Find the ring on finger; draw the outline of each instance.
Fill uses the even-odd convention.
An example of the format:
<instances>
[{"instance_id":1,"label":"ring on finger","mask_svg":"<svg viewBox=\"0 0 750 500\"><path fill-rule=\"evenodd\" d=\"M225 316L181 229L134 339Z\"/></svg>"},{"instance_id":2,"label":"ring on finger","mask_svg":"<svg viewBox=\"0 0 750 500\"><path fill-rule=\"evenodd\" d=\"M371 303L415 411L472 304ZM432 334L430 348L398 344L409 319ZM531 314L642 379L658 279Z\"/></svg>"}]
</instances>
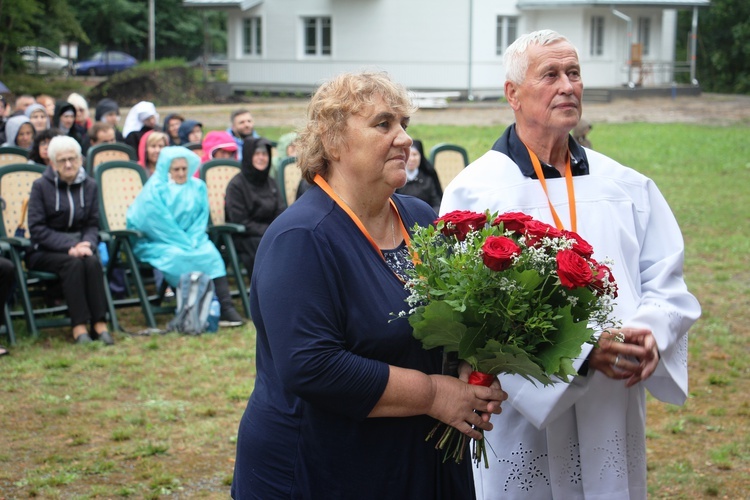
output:
<instances>
[{"instance_id":1,"label":"ring on finger","mask_svg":"<svg viewBox=\"0 0 750 500\"><path fill-rule=\"evenodd\" d=\"M620 355L618 354L615 359L613 365L613 367L617 367L619 363L620 359Z\"/></svg>"}]
</instances>

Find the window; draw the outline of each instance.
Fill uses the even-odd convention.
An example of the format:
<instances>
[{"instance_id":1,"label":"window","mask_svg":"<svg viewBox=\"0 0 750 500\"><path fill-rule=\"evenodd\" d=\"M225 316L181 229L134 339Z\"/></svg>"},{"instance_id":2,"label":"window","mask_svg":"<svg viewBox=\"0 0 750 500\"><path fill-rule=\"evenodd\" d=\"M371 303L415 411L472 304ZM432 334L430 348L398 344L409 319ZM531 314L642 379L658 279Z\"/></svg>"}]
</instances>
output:
<instances>
[{"instance_id":1,"label":"window","mask_svg":"<svg viewBox=\"0 0 750 500\"><path fill-rule=\"evenodd\" d=\"M518 18L510 16L497 16L496 29L496 55L502 55L507 47L516 40L518 32Z\"/></svg>"},{"instance_id":2,"label":"window","mask_svg":"<svg viewBox=\"0 0 750 500\"><path fill-rule=\"evenodd\" d=\"M331 17L303 17L304 43L304 54L308 56L327 56L331 55Z\"/></svg>"},{"instance_id":3,"label":"window","mask_svg":"<svg viewBox=\"0 0 750 500\"><path fill-rule=\"evenodd\" d=\"M260 17L252 17L250 18L245 18L243 26L243 53L247 55L262 55L262 25Z\"/></svg>"},{"instance_id":4,"label":"window","mask_svg":"<svg viewBox=\"0 0 750 500\"><path fill-rule=\"evenodd\" d=\"M592 16L590 47L590 56L602 56L604 52L604 16Z\"/></svg>"},{"instance_id":5,"label":"window","mask_svg":"<svg viewBox=\"0 0 750 500\"><path fill-rule=\"evenodd\" d=\"M638 41L642 48L642 55L645 56L649 55L650 51L650 42L651 22L651 18L647 17L639 17L638 20Z\"/></svg>"}]
</instances>

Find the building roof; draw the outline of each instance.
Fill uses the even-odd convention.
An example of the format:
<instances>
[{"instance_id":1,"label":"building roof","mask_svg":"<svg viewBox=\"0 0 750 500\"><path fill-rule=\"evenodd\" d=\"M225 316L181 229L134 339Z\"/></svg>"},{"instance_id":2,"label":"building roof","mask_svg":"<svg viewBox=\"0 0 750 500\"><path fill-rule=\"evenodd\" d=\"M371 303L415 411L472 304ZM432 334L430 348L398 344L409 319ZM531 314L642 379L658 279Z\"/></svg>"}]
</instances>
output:
<instances>
[{"instance_id":1,"label":"building roof","mask_svg":"<svg viewBox=\"0 0 750 500\"><path fill-rule=\"evenodd\" d=\"M187 7L217 9L239 8L244 11L248 10L261 4L263 0L183 0L183 5Z\"/></svg>"},{"instance_id":2,"label":"building roof","mask_svg":"<svg viewBox=\"0 0 750 500\"><path fill-rule=\"evenodd\" d=\"M710 0L518 0L517 5L519 9L560 8L579 6L584 6L589 7L596 6L616 8L619 7L659 7L664 8L697 7L706 7L710 6Z\"/></svg>"}]
</instances>

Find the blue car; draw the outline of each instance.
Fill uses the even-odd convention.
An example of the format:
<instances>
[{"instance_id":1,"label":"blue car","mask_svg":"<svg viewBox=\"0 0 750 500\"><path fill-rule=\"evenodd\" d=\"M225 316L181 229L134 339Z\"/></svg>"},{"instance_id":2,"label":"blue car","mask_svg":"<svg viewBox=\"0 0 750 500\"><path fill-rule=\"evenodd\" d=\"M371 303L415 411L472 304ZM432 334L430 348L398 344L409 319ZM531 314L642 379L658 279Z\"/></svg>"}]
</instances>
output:
<instances>
[{"instance_id":1,"label":"blue car","mask_svg":"<svg viewBox=\"0 0 750 500\"><path fill-rule=\"evenodd\" d=\"M125 53L116 51L96 52L92 57L86 60L76 63L73 69L75 75L91 75L93 76L113 74L128 69L133 66L135 66L138 62L135 58Z\"/></svg>"}]
</instances>

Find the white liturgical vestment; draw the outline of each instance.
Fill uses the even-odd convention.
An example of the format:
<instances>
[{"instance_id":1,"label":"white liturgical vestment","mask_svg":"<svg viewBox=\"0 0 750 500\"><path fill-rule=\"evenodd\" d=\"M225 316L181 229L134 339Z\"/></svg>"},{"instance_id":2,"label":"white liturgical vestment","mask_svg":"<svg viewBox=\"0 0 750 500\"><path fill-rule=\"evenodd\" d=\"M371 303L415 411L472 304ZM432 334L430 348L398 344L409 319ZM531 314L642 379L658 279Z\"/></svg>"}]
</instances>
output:
<instances>
[{"instance_id":1,"label":"white liturgical vestment","mask_svg":"<svg viewBox=\"0 0 750 500\"><path fill-rule=\"evenodd\" d=\"M474 469L478 499L569 500L585 498L607 500L642 499L647 498L645 431L646 389L659 400L680 405L687 397L687 331L700 315L699 303L687 290L683 277L683 240L676 221L664 197L650 179L594 151L586 150L590 174L573 177L577 219L577 232L593 246L596 261L610 259L619 290L614 313L624 327L650 328L656 340L661 357L657 368L651 378L628 389L624 380L612 380L596 370L574 378L570 384L560 383L546 387L534 385L519 376L500 375L500 382L509 396L500 415L492 415L493 431L485 433L488 446L489 470L481 466ZM492 150L464 169L445 190L440 214L456 210L522 212L554 226L547 198L538 180L523 176L517 165L503 153ZM566 228L570 230L568 196L564 177L546 179L550 199ZM593 347L586 343L574 366L578 369Z\"/></svg>"}]
</instances>

